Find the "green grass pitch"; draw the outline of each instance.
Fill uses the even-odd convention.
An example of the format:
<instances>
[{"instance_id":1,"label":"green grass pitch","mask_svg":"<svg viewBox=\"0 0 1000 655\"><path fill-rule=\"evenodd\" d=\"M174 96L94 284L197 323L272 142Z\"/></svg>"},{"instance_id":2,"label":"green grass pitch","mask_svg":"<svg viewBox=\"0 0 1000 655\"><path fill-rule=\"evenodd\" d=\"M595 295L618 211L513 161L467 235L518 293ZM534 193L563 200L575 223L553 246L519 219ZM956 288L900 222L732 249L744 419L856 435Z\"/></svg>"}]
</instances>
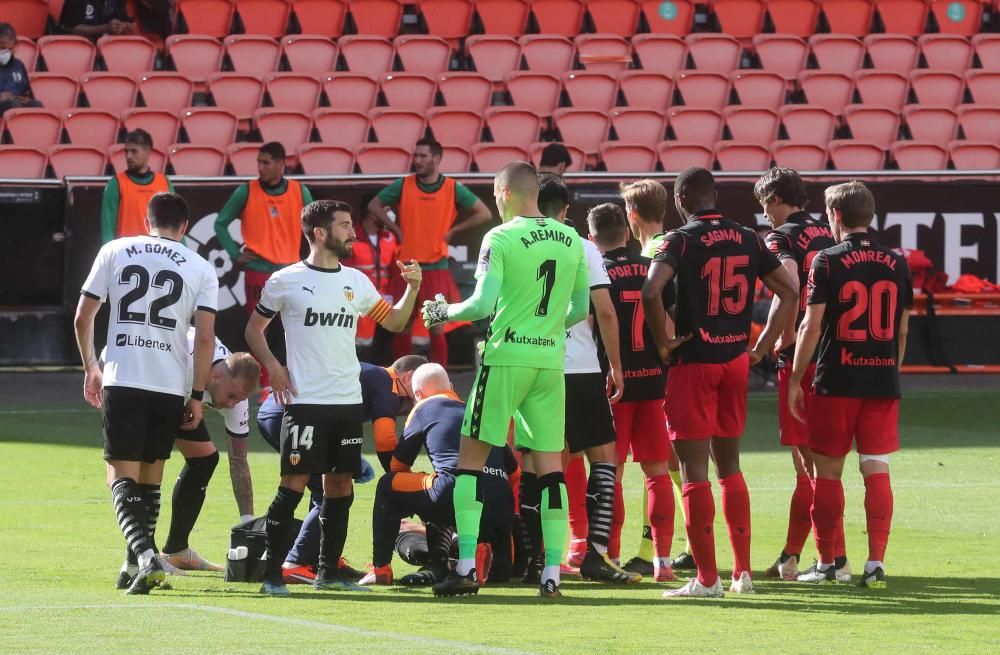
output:
<instances>
[{"instance_id":1,"label":"green grass pitch","mask_svg":"<svg viewBox=\"0 0 1000 655\"><path fill-rule=\"evenodd\" d=\"M752 494L755 596L707 600L661 600L666 585L646 584L617 588L565 579L561 603L541 602L533 587L487 585L475 599L437 600L426 590L378 588L371 594L320 593L298 585L289 599L261 598L255 585L225 583L219 573L172 578L173 591L155 591L149 597L127 597L113 587L124 548L104 484L99 414L76 401L52 407L26 402L0 409L0 653L158 654L367 653L588 653L1000 653L1000 576L997 572L1000 531L1000 404L995 390L959 390L943 379L940 390L908 393L901 412L903 451L892 459L895 513L887 561L890 588L876 593L851 586L819 587L764 580L761 574L783 546L789 496L794 483L789 454L776 444L775 396L752 395L743 466ZM191 545L211 559L222 562L237 515L225 462L221 462ZM863 485L851 458L845 478L847 551L856 574L866 558ZM346 555L358 567L370 561L370 515L374 484L357 486ZM277 459L254 431L251 454L257 515L265 512L277 482ZM628 513L622 555L631 555L637 545L641 473L630 463L625 473ZM169 496L182 459L177 454L168 462L159 532L162 542L170 519ZM716 521L720 567L732 566L721 510ZM214 436L225 434L216 415L208 417ZM674 552L684 536L679 513ZM410 569L396 559L397 577ZM807 563L815 548L809 543L804 554Z\"/></svg>"}]
</instances>

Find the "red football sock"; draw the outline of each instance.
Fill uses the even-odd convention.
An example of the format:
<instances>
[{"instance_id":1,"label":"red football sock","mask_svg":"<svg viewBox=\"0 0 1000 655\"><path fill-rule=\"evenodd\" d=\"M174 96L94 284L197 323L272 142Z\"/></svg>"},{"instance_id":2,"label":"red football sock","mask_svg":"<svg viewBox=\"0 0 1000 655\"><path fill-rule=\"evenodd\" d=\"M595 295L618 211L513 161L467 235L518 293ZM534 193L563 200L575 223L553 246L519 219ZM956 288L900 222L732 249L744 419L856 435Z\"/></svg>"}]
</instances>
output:
<instances>
[{"instance_id":1,"label":"red football sock","mask_svg":"<svg viewBox=\"0 0 1000 655\"><path fill-rule=\"evenodd\" d=\"M751 532L750 499L749 492L743 474L739 471L720 480L723 511L734 556L733 578L738 578L742 573L751 571L750 558Z\"/></svg>"},{"instance_id":2,"label":"red football sock","mask_svg":"<svg viewBox=\"0 0 1000 655\"><path fill-rule=\"evenodd\" d=\"M802 549L812 527L810 512L813 496L813 482L807 475L801 474L797 476L796 486L791 499L789 511L789 521L784 552L788 554L796 554L801 555Z\"/></svg>"},{"instance_id":3,"label":"red football sock","mask_svg":"<svg viewBox=\"0 0 1000 655\"><path fill-rule=\"evenodd\" d=\"M833 563L835 559L837 536L837 528L842 522L845 501L843 487L840 480L817 478L815 482L815 490L811 512L812 519L816 529L816 543L822 563Z\"/></svg>"},{"instance_id":4,"label":"red football sock","mask_svg":"<svg viewBox=\"0 0 1000 655\"><path fill-rule=\"evenodd\" d=\"M648 514L656 557L669 557L674 528L674 517L675 511L672 482L669 475L663 474L646 479Z\"/></svg>"},{"instance_id":5,"label":"red football sock","mask_svg":"<svg viewBox=\"0 0 1000 655\"><path fill-rule=\"evenodd\" d=\"M564 472L568 499L569 522L572 540L586 540L588 533L588 522L586 504L586 493L588 481L586 469L583 457L574 457L569 459Z\"/></svg>"},{"instance_id":6,"label":"red football sock","mask_svg":"<svg viewBox=\"0 0 1000 655\"><path fill-rule=\"evenodd\" d=\"M888 473L877 473L865 477L865 505L869 546L868 561L883 561L889 537L893 508L893 495Z\"/></svg>"},{"instance_id":7,"label":"red football sock","mask_svg":"<svg viewBox=\"0 0 1000 655\"><path fill-rule=\"evenodd\" d=\"M835 547L834 553L836 558L846 557L846 545L844 529L844 517L842 513L839 519L837 529Z\"/></svg>"},{"instance_id":8,"label":"red football sock","mask_svg":"<svg viewBox=\"0 0 1000 655\"><path fill-rule=\"evenodd\" d=\"M430 332L429 361L440 364L442 366L447 366L448 350L446 335L442 332L437 333Z\"/></svg>"},{"instance_id":9,"label":"red football sock","mask_svg":"<svg viewBox=\"0 0 1000 655\"><path fill-rule=\"evenodd\" d=\"M719 577L716 563L713 528L715 513L715 504L710 482L684 483L682 496L685 509L686 531L693 555L697 565L699 582L706 586L713 586Z\"/></svg>"},{"instance_id":10,"label":"red football sock","mask_svg":"<svg viewBox=\"0 0 1000 655\"><path fill-rule=\"evenodd\" d=\"M396 359L408 355L412 353L412 335L410 331L404 329L404 331L397 333L393 339L392 345L393 351L393 357Z\"/></svg>"},{"instance_id":11,"label":"red football sock","mask_svg":"<svg viewBox=\"0 0 1000 655\"><path fill-rule=\"evenodd\" d=\"M611 529L609 539L608 554L609 558L616 560L620 558L622 528L625 520L625 513L622 481L618 480L615 484L615 490Z\"/></svg>"}]
</instances>

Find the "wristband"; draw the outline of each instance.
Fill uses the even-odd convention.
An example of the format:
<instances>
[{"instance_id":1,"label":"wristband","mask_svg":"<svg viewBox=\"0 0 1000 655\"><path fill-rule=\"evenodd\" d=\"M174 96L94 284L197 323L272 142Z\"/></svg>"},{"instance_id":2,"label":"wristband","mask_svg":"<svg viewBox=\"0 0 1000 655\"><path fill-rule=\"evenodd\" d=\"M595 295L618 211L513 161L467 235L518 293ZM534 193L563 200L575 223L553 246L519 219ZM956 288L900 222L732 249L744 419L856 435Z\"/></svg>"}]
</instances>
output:
<instances>
[{"instance_id":1,"label":"wristband","mask_svg":"<svg viewBox=\"0 0 1000 655\"><path fill-rule=\"evenodd\" d=\"M190 398L198 401L202 401L204 397L205 391L203 390L196 390L192 389L190 393Z\"/></svg>"}]
</instances>

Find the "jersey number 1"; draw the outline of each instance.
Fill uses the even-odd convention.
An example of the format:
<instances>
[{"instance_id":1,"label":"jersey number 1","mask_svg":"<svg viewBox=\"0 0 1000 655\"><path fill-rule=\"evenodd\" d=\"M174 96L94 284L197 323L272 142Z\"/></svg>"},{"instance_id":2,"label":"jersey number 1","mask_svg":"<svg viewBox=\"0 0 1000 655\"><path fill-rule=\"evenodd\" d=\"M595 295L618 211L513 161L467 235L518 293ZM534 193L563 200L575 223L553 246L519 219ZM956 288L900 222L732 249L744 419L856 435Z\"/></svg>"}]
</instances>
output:
<instances>
[{"instance_id":1,"label":"jersey number 1","mask_svg":"<svg viewBox=\"0 0 1000 655\"><path fill-rule=\"evenodd\" d=\"M536 310L536 316L548 316L548 307L556 276L556 261L551 259L543 262L539 267L536 279L543 281L543 287L541 299Z\"/></svg>"},{"instance_id":2,"label":"jersey number 1","mask_svg":"<svg viewBox=\"0 0 1000 655\"><path fill-rule=\"evenodd\" d=\"M164 288L169 284L169 292L149 302L148 323L153 326L173 331L177 323L177 319L160 317L160 312L180 300L183 290L183 279L176 272L168 270L159 270L153 278L151 287ZM150 275L147 269L134 264L123 267L119 282L124 285L131 284L133 279L137 280L136 286L123 295L119 302L118 311L118 323L147 323L146 313L131 311L131 305L146 296L150 286Z\"/></svg>"}]
</instances>

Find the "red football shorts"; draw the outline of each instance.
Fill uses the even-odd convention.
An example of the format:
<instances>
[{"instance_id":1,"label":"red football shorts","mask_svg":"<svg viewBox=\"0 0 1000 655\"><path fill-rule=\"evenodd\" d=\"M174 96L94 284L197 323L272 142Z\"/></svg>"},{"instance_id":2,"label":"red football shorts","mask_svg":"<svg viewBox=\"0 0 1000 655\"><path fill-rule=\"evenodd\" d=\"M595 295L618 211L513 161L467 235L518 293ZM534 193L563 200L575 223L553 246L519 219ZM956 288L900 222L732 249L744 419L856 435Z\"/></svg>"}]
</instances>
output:
<instances>
[{"instance_id":1,"label":"red football shorts","mask_svg":"<svg viewBox=\"0 0 1000 655\"><path fill-rule=\"evenodd\" d=\"M612 405L617 438L616 449L619 462L625 462L630 450L633 462L659 462L668 460L671 453L663 411L663 400L646 400L638 401L620 402Z\"/></svg>"},{"instance_id":2,"label":"red football shorts","mask_svg":"<svg viewBox=\"0 0 1000 655\"><path fill-rule=\"evenodd\" d=\"M248 316L252 316L261 297L264 286L272 273L261 272L248 269L244 269L245 308Z\"/></svg>"},{"instance_id":3,"label":"red football shorts","mask_svg":"<svg viewBox=\"0 0 1000 655\"><path fill-rule=\"evenodd\" d=\"M849 453L855 441L858 454L879 455L895 452L899 449L898 430L898 398L861 398L820 395L815 395L810 403L808 415L809 447L815 452L831 457L842 457Z\"/></svg>"},{"instance_id":4,"label":"red football shorts","mask_svg":"<svg viewBox=\"0 0 1000 655\"><path fill-rule=\"evenodd\" d=\"M791 414L788 404L788 394L789 382L792 372L791 360L785 366L778 369L778 411L780 443L784 446L807 446L809 442L807 424L799 421ZM815 370L815 363L811 363L808 368L806 373L801 382L807 417L809 408L813 395L812 386Z\"/></svg>"},{"instance_id":5,"label":"red football shorts","mask_svg":"<svg viewBox=\"0 0 1000 655\"><path fill-rule=\"evenodd\" d=\"M681 363L670 367L667 379L666 398L664 405L668 433L670 440L699 440L714 437L739 437L743 433L746 419L749 369L749 356L745 353L727 363Z\"/></svg>"},{"instance_id":6,"label":"red football shorts","mask_svg":"<svg viewBox=\"0 0 1000 655\"><path fill-rule=\"evenodd\" d=\"M423 270L422 275L422 281L418 293L416 304L418 310L414 313L419 316L419 309L425 300L433 300L438 293L442 294L449 303L458 303L462 300L452 274L448 268L433 270ZM406 288L406 283L397 267L394 263L390 277L389 288L394 303L399 301L404 295Z\"/></svg>"}]
</instances>

